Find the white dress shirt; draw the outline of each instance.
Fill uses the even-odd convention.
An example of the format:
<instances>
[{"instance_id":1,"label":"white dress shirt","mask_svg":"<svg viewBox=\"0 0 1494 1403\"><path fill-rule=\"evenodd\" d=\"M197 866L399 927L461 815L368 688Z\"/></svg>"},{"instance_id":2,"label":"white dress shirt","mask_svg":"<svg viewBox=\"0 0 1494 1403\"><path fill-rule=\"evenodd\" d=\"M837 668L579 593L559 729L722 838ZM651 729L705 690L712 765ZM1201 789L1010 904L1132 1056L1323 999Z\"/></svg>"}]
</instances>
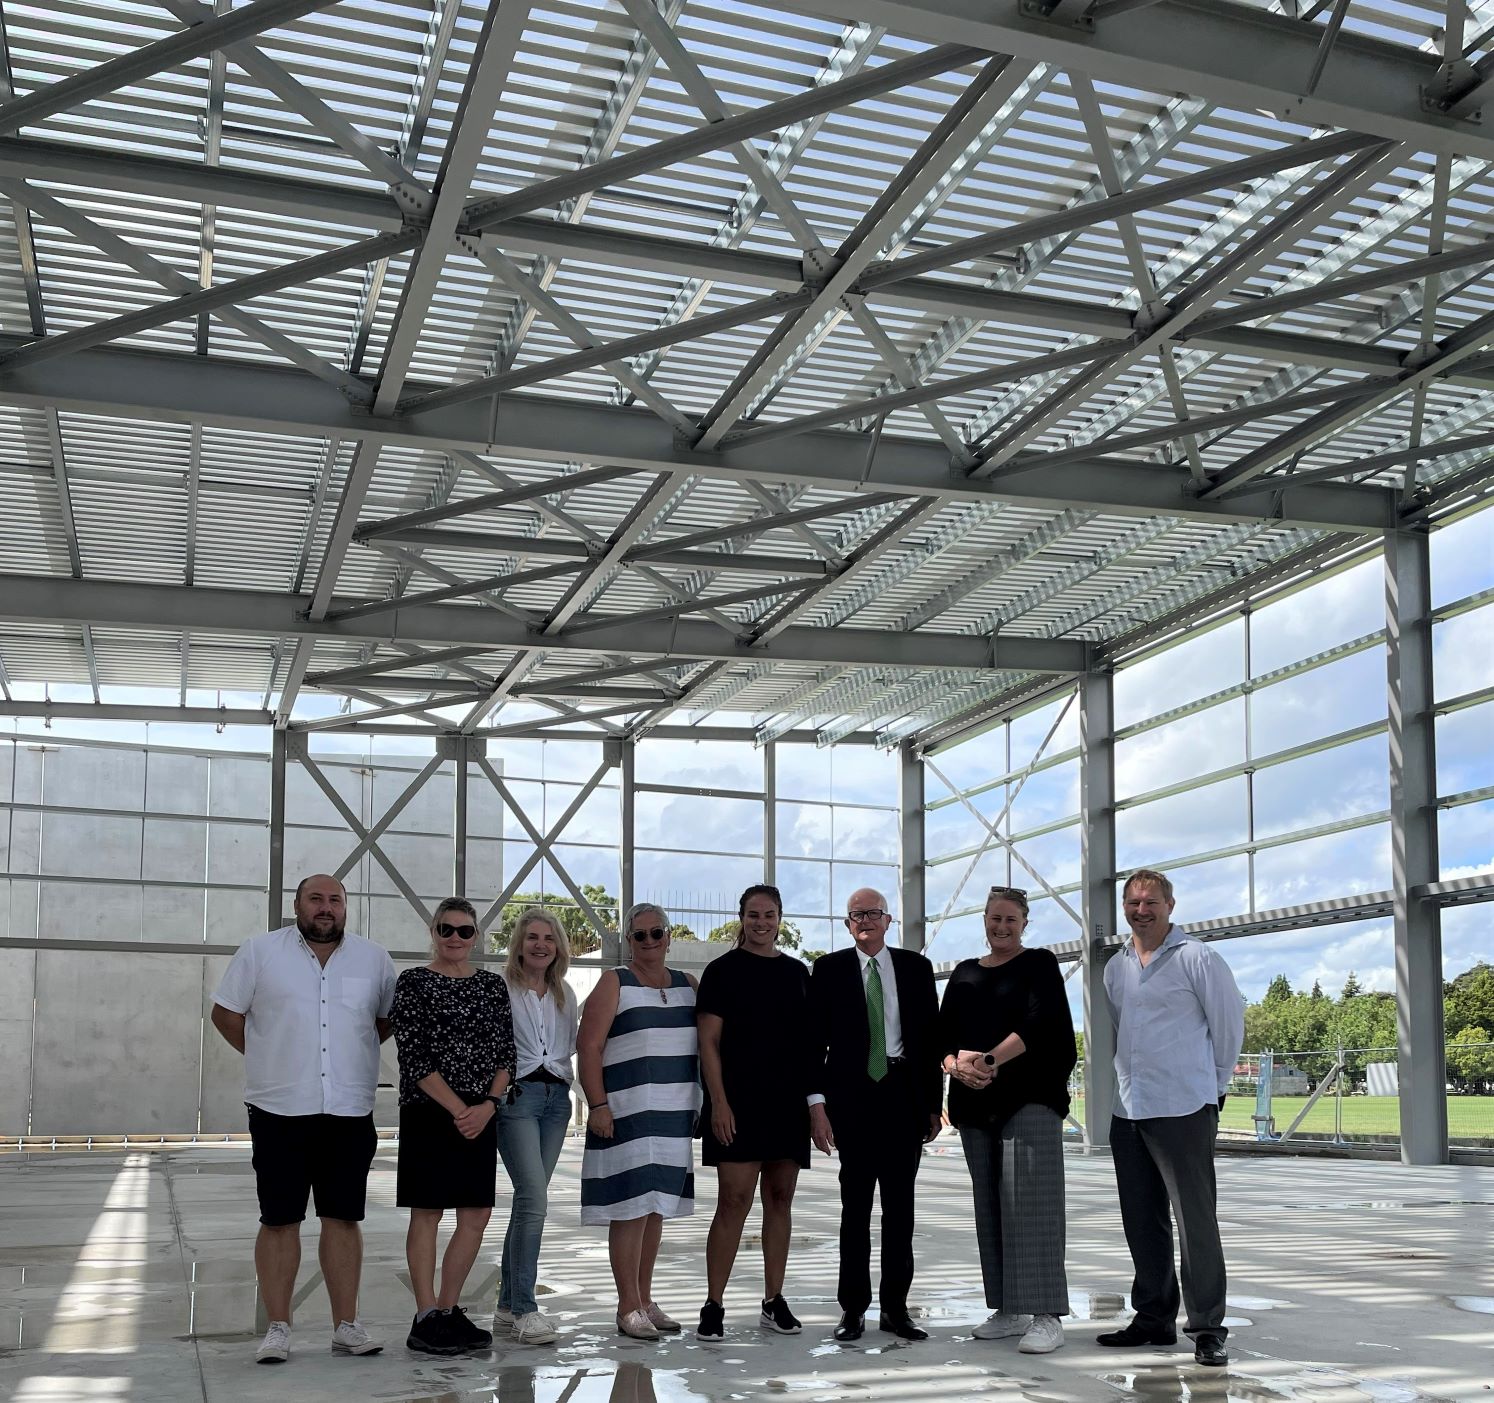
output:
<instances>
[{"instance_id":1,"label":"white dress shirt","mask_svg":"<svg viewBox=\"0 0 1494 1403\"><path fill-rule=\"evenodd\" d=\"M1227 1091L1244 1037L1244 1003L1228 965L1216 951L1174 924L1144 967L1131 940L1105 965L1104 982L1116 1029L1117 1104L1120 1116L1132 1120L1186 1116L1214 1103Z\"/></svg>"},{"instance_id":2,"label":"white dress shirt","mask_svg":"<svg viewBox=\"0 0 1494 1403\"><path fill-rule=\"evenodd\" d=\"M511 980L505 975L510 994L517 1054L517 1080L542 1068L568 1082L574 1080L573 1062L578 1024L577 996L567 982L562 984L565 1000L564 1010L558 1007L548 987L543 994L537 994L520 981Z\"/></svg>"},{"instance_id":3,"label":"white dress shirt","mask_svg":"<svg viewBox=\"0 0 1494 1403\"><path fill-rule=\"evenodd\" d=\"M374 1019L388 1017L393 1002L396 972L388 951L361 936L345 934L324 966L293 924L246 940L235 953L214 995L214 1002L245 1017L245 1101L266 1112L288 1116L315 1115L362 1116L372 1112L379 1075L379 1037Z\"/></svg>"}]
</instances>

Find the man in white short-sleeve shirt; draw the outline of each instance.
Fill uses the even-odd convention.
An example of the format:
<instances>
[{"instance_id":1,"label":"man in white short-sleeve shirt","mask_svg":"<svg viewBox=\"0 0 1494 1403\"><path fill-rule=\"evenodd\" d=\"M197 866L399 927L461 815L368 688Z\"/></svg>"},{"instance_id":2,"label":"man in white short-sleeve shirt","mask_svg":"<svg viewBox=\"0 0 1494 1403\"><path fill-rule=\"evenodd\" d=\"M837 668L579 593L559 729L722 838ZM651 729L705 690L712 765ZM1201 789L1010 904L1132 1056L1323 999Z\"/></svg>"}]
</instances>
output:
<instances>
[{"instance_id":1,"label":"man in white short-sleeve shirt","mask_svg":"<svg viewBox=\"0 0 1494 1403\"><path fill-rule=\"evenodd\" d=\"M378 1080L380 1043L388 1037L396 974L389 953L369 940L345 933L346 891L338 878L322 874L303 879L296 892L294 924L250 938L238 948L214 996L213 1025L245 1058L247 1103L261 1222L255 1250L256 1272L271 1325L256 1355L260 1362L283 1362L289 1354L292 1292L300 1260L300 1226L312 1196L320 1223L319 1257L332 1309L334 1353L369 1354L383 1347L358 1321L357 1310L367 1178L377 1141L372 1114Z\"/></svg>"}]
</instances>

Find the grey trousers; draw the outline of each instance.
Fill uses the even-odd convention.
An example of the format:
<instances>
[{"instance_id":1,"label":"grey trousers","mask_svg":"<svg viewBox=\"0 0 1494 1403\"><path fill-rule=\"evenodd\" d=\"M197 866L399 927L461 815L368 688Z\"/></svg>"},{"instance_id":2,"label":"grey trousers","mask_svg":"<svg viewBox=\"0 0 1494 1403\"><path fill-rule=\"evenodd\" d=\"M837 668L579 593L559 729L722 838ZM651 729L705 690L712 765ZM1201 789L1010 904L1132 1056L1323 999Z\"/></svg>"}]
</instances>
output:
<instances>
[{"instance_id":1,"label":"grey trousers","mask_svg":"<svg viewBox=\"0 0 1494 1403\"><path fill-rule=\"evenodd\" d=\"M1132 1120L1113 1115L1109 1134L1124 1230L1135 1271L1131 1294L1136 1320L1147 1327L1175 1330L1180 1298L1187 1308L1186 1334L1225 1337L1226 1271L1217 1219L1214 1143L1218 1125L1218 1109L1212 1103L1189 1115ZM1173 1254L1172 1218L1177 1219L1181 1257L1181 1294Z\"/></svg>"},{"instance_id":2,"label":"grey trousers","mask_svg":"<svg viewBox=\"0 0 1494 1403\"><path fill-rule=\"evenodd\" d=\"M1049 1106L1026 1105L996 1131L982 1126L959 1128L972 1184L977 1238L987 1308L1014 1314L1067 1314L1070 1310L1065 1273L1065 1207L1062 1120Z\"/></svg>"}]
</instances>

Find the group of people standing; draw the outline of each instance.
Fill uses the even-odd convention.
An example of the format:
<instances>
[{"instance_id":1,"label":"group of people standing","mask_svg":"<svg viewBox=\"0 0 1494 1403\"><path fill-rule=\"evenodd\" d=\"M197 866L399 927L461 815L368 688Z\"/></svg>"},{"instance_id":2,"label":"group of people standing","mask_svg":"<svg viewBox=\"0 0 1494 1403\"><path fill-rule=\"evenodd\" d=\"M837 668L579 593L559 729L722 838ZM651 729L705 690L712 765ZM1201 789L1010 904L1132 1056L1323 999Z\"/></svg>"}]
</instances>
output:
<instances>
[{"instance_id":1,"label":"group of people standing","mask_svg":"<svg viewBox=\"0 0 1494 1403\"><path fill-rule=\"evenodd\" d=\"M501 977L471 964L479 922L465 899L443 901L432 923L432 962L396 976L387 952L343 931L346 895L333 877L311 877L297 890L296 923L242 945L215 995L214 1024L243 1053L261 1218L256 1262L270 1325L257 1358L286 1359L301 1220L314 1193L337 1352L363 1354L381 1348L355 1314L365 1188L375 1142L371 1117L379 1041L393 1033L401 1062L397 1203L410 1211L406 1253L417 1307L406 1345L438 1355L491 1346L493 1334L468 1319L459 1301L493 1207L499 1156L514 1186L493 1326L524 1345L557 1338L534 1297L549 1188L568 1124L573 1075L587 1107L580 1199L581 1223L607 1226L620 1333L648 1340L683 1329L654 1299L653 1278L665 1220L694 1213L694 1137L719 1180L696 1336L708 1342L726 1337L726 1292L750 1209L761 1197L764 1288L758 1325L789 1336L803 1329L784 1294L796 1183L813 1147L839 1156L838 1342L860 1339L873 1298L871 1214L881 1195L878 1327L910 1342L927 1338L908 1303L914 1272L915 1188L923 1147L944 1125L944 1075L972 1184L975 1234L989 1318L973 1331L978 1340L1018 1337L1021 1352L1042 1354L1062 1346L1067 1300L1062 1135L1077 1047L1062 978L1052 951L1022 944L1030 910L1022 889L992 887L984 912L987 953L956 966L939 1001L932 964L921 954L886 944L892 921L885 896L869 888L851 894L845 922L853 943L807 965L779 949L783 899L766 883L742 893L736 945L695 976L668 966L670 918L653 902L624 914L625 963L604 972L581 1011L565 977L570 952L560 923L536 907L517 920ZM1133 1321L1097 1341L1116 1348L1174 1344L1180 1299L1198 1363L1225 1364L1224 1265L1214 1205L1213 1138L1243 1034L1243 1004L1224 960L1171 924L1172 886L1160 872L1130 876L1122 896L1132 938L1104 972L1116 1032L1117 1109L1110 1126L1125 1234L1134 1261ZM448 1208L457 1220L436 1278L437 1226ZM1173 1266L1172 1217L1182 1235L1182 1289Z\"/></svg>"}]
</instances>

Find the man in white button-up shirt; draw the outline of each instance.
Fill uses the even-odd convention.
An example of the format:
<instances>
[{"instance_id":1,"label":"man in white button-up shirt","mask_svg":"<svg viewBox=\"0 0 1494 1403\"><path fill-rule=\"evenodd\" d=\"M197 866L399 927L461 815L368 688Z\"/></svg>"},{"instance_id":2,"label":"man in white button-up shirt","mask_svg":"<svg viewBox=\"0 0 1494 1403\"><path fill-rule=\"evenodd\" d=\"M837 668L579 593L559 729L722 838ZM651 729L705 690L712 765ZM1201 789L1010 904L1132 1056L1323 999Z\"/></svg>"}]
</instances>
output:
<instances>
[{"instance_id":1,"label":"man in white button-up shirt","mask_svg":"<svg viewBox=\"0 0 1494 1403\"><path fill-rule=\"evenodd\" d=\"M306 878L296 891L294 924L248 939L237 950L214 996L212 1023L244 1057L248 1111L261 1221L255 1252L256 1271L271 1326L256 1356L262 1362L283 1362L289 1354L292 1293L300 1259L300 1226L312 1196L320 1223L319 1257L332 1309L334 1353L370 1354L382 1347L357 1321L357 1303L367 1178L376 1144L372 1113L379 1071L379 1045L388 1035L396 972L388 952L362 937L345 934L346 893L339 879L324 874Z\"/></svg>"},{"instance_id":2,"label":"man in white button-up shirt","mask_svg":"<svg viewBox=\"0 0 1494 1403\"><path fill-rule=\"evenodd\" d=\"M1227 964L1212 947L1187 936L1169 920L1175 905L1171 883L1163 874L1144 869L1133 874L1123 888L1123 906L1133 938L1105 967L1105 986L1116 1029L1117 1110L1110 1123L1110 1140L1125 1232L1135 1271L1131 1295L1136 1317L1124 1329L1097 1337L1101 1346L1130 1347L1174 1344L1180 1298L1187 1308L1186 1332L1194 1339L1197 1363L1226 1365L1225 1335L1226 1273L1218 1225L1213 1152L1219 1116L1243 1039L1243 1001ZM1169 1209L1177 1222L1182 1246L1181 1293L1174 1263Z\"/></svg>"}]
</instances>

